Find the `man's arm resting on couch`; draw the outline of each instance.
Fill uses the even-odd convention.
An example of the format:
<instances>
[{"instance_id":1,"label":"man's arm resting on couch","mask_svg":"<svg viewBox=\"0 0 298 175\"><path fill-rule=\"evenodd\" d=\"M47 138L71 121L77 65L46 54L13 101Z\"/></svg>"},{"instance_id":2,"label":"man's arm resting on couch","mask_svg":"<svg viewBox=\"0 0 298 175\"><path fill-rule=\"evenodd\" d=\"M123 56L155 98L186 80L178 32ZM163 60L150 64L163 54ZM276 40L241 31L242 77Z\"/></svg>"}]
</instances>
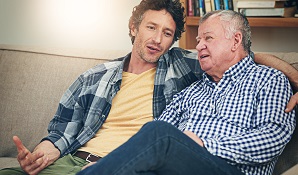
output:
<instances>
[{"instance_id":1,"label":"man's arm resting on couch","mask_svg":"<svg viewBox=\"0 0 298 175\"><path fill-rule=\"evenodd\" d=\"M289 112L293 110L294 108L298 103L298 70L286 62L273 55L270 54L258 53L253 54L255 55L254 59L256 63L261 64L272 67L284 73L288 78L292 85L294 89L294 92L296 92L291 98L285 110L285 112Z\"/></svg>"}]
</instances>

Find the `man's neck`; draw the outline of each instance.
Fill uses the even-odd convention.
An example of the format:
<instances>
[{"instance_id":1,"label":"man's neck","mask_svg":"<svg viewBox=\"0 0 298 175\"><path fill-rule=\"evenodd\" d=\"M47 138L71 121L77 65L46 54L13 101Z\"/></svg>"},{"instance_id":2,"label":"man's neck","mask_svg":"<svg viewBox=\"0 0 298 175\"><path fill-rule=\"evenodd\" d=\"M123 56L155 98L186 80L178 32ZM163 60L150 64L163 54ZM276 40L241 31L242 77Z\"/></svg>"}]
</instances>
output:
<instances>
[{"instance_id":1,"label":"man's neck","mask_svg":"<svg viewBox=\"0 0 298 175\"><path fill-rule=\"evenodd\" d=\"M156 67L157 65L157 63L150 63L143 60L137 59L133 59L132 57L128 60L126 60L124 67L124 71L135 74L140 74L146 71Z\"/></svg>"}]
</instances>

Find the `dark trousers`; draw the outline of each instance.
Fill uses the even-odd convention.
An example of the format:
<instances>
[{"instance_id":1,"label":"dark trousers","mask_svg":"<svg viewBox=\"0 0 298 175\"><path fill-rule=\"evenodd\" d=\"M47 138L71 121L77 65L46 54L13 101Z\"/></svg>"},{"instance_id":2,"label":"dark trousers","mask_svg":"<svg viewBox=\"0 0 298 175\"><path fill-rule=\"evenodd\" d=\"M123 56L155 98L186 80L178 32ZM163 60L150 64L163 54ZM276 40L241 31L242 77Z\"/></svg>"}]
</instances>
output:
<instances>
[{"instance_id":1,"label":"dark trousers","mask_svg":"<svg viewBox=\"0 0 298 175\"><path fill-rule=\"evenodd\" d=\"M78 175L97 175L135 175L142 174L151 175L155 174L164 175L234 175L243 174L235 167L229 164L224 160L211 154L204 148L199 145L175 127L168 123L160 121L153 121L144 125L140 131L125 143L105 157L101 159L94 165L78 173Z\"/></svg>"}]
</instances>

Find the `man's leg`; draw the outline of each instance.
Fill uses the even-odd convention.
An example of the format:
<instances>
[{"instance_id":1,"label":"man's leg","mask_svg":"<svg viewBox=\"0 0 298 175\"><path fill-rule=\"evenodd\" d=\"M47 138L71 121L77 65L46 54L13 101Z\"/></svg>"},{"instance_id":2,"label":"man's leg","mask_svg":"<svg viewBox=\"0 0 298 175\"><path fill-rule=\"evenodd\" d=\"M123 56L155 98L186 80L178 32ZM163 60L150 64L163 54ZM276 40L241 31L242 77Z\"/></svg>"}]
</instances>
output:
<instances>
[{"instance_id":1,"label":"man's leg","mask_svg":"<svg viewBox=\"0 0 298 175\"><path fill-rule=\"evenodd\" d=\"M47 167L38 174L41 175L74 175L81 170L81 168L85 165L89 163L80 158L73 156L69 154L69 155L59 159L51 165ZM26 173L19 167L15 167L17 168L8 168L0 170L0 175L26 175Z\"/></svg>"},{"instance_id":2,"label":"man's leg","mask_svg":"<svg viewBox=\"0 0 298 175\"><path fill-rule=\"evenodd\" d=\"M213 175L232 175L243 174L234 167L228 164L224 160L212 155L204 148L200 146L186 135L170 124L160 121L154 121L147 124L135 135L124 144L99 161L94 165L78 173L78 175L92 174L105 175L122 175L126 174L133 175L151 173L166 175L204 174Z\"/></svg>"},{"instance_id":3,"label":"man's leg","mask_svg":"<svg viewBox=\"0 0 298 175\"><path fill-rule=\"evenodd\" d=\"M14 167L12 168L5 168L0 170L0 175L26 175L26 173L19 167Z\"/></svg>"}]
</instances>

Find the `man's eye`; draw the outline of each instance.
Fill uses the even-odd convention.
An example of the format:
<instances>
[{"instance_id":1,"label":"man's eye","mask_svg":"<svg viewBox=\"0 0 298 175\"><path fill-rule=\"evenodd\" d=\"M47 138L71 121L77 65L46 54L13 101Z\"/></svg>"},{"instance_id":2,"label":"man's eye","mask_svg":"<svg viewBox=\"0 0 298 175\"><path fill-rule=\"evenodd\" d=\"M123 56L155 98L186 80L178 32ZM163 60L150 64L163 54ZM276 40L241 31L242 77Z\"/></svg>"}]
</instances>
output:
<instances>
[{"instance_id":1,"label":"man's eye","mask_svg":"<svg viewBox=\"0 0 298 175\"><path fill-rule=\"evenodd\" d=\"M171 37L172 35L173 34L169 32L165 32L165 36L167 37Z\"/></svg>"},{"instance_id":2,"label":"man's eye","mask_svg":"<svg viewBox=\"0 0 298 175\"><path fill-rule=\"evenodd\" d=\"M214 39L210 36L205 36L207 37L204 39L209 40Z\"/></svg>"},{"instance_id":3,"label":"man's eye","mask_svg":"<svg viewBox=\"0 0 298 175\"><path fill-rule=\"evenodd\" d=\"M150 30L154 30L156 28L153 26L148 26L146 27Z\"/></svg>"}]
</instances>

